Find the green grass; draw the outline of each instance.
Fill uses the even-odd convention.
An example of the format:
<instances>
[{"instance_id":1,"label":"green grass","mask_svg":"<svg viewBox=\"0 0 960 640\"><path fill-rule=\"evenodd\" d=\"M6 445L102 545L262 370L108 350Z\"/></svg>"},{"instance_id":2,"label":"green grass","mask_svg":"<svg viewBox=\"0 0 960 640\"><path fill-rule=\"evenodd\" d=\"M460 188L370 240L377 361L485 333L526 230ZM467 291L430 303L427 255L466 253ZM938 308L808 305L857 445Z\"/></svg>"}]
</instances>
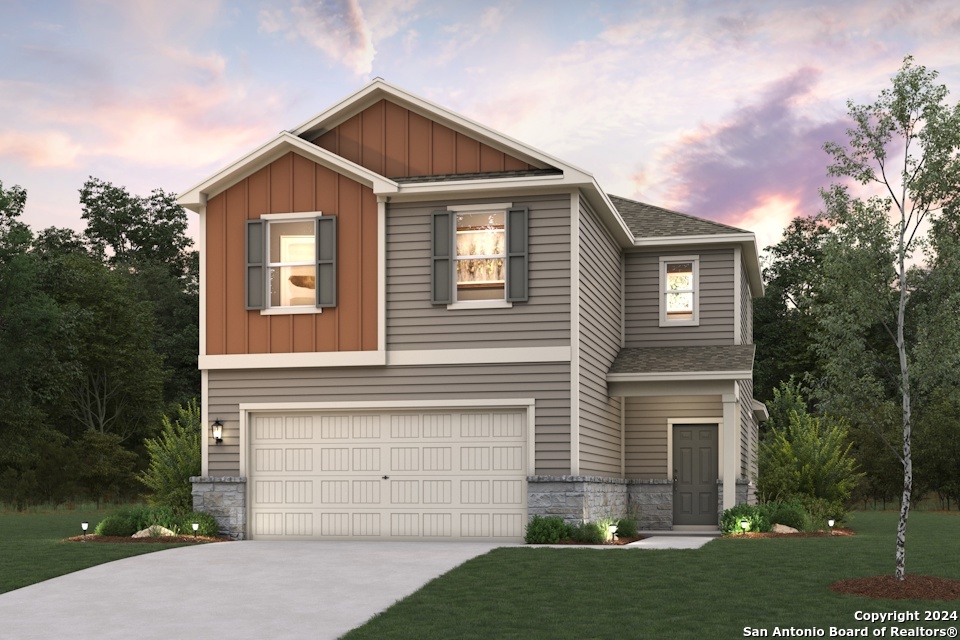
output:
<instances>
[{"instance_id":1,"label":"green grass","mask_svg":"<svg viewBox=\"0 0 960 640\"><path fill-rule=\"evenodd\" d=\"M97 524L110 511L89 509L64 511L29 511L23 513L0 511L0 594L58 576L107 562L182 545L77 543L60 542L65 538L81 534L80 522L86 521L90 522L89 533L93 531Z\"/></svg>"},{"instance_id":2,"label":"green grass","mask_svg":"<svg viewBox=\"0 0 960 640\"><path fill-rule=\"evenodd\" d=\"M960 610L960 603L877 600L834 594L827 585L844 578L893 573L896 513L863 512L850 515L849 522L859 535L852 537L777 539L718 539L697 550L596 550L511 548L499 549L472 560L435 580L344 637L350 640L396 638L440 639L537 638L553 639L624 638L744 638L744 627L767 629L773 638L775 627L820 627L829 638L829 627L859 628L880 626L854 620L854 612ZM910 514L907 544L907 572L960 579L960 516L927 512ZM959 624L922 622L900 625L942 628Z\"/></svg>"}]
</instances>

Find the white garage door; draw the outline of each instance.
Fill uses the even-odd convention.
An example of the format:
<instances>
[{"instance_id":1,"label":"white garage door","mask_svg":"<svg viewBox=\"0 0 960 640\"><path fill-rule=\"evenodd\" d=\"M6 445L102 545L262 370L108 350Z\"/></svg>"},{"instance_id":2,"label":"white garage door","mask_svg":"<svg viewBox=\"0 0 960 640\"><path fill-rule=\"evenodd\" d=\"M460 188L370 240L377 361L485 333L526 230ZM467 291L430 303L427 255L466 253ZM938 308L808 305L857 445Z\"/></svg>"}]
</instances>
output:
<instances>
[{"instance_id":1,"label":"white garage door","mask_svg":"<svg viewBox=\"0 0 960 640\"><path fill-rule=\"evenodd\" d=\"M371 412L253 414L250 420L249 490L250 494L250 531L255 539L353 538L404 539L521 539L526 519L526 412L504 410L380 411Z\"/></svg>"}]
</instances>

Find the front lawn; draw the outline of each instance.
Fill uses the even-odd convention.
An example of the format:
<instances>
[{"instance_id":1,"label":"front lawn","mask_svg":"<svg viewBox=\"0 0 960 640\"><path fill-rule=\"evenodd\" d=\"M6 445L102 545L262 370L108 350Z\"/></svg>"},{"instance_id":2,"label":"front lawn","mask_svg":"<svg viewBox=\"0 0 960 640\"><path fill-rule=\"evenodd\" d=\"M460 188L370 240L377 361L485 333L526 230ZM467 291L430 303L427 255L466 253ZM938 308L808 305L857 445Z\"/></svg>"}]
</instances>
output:
<instances>
[{"instance_id":1,"label":"front lawn","mask_svg":"<svg viewBox=\"0 0 960 640\"><path fill-rule=\"evenodd\" d=\"M513 548L499 549L468 562L431 583L344 637L349 640L395 638L441 639L538 638L612 638L745 638L745 628L766 629L773 638L775 627L820 628L830 638L830 627L873 631L881 627L940 629L960 626L960 622L923 622L923 611L960 612L960 602L874 600L837 594L827 589L830 583L844 578L893 573L897 514L892 512L858 512L849 517L856 537L802 538L718 539L697 550L596 550ZM909 516L906 571L960 580L960 516L916 511ZM854 619L856 612L920 611L921 622L875 624Z\"/></svg>"},{"instance_id":2,"label":"front lawn","mask_svg":"<svg viewBox=\"0 0 960 640\"><path fill-rule=\"evenodd\" d=\"M79 570L107 562L182 545L166 544L107 544L60 542L65 538L81 534L80 522L89 521L89 533L93 532L96 525L110 511L93 511L65 510L58 511L17 513L0 511L0 594L5 592Z\"/></svg>"}]
</instances>

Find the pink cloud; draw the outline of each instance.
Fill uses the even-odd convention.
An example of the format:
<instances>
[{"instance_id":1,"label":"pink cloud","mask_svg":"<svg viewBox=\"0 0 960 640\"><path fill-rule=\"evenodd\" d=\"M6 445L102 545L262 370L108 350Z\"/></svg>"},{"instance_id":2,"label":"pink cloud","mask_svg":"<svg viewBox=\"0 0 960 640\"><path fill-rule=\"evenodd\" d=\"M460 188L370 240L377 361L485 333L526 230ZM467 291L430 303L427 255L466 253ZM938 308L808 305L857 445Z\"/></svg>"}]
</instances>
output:
<instances>
[{"instance_id":1,"label":"pink cloud","mask_svg":"<svg viewBox=\"0 0 960 640\"><path fill-rule=\"evenodd\" d=\"M9 131L0 131L0 156L10 156L34 167L45 168L70 168L76 166L77 160L82 152L82 147L71 139L68 135L61 131L49 131L37 132Z\"/></svg>"}]
</instances>

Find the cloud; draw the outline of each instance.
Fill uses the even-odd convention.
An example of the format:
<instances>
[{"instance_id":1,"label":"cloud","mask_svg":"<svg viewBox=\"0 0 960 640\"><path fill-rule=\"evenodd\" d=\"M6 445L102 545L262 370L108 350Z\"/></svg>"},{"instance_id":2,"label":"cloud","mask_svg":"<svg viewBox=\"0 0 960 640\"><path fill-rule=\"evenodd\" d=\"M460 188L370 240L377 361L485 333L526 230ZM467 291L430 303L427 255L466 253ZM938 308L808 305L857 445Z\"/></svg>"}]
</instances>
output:
<instances>
[{"instance_id":1,"label":"cloud","mask_svg":"<svg viewBox=\"0 0 960 640\"><path fill-rule=\"evenodd\" d=\"M37 132L9 131L0 131L0 156L10 156L31 166L41 168L71 168L76 166L78 157L82 154L82 147L72 140L69 135L59 131L48 130Z\"/></svg>"}]
</instances>

